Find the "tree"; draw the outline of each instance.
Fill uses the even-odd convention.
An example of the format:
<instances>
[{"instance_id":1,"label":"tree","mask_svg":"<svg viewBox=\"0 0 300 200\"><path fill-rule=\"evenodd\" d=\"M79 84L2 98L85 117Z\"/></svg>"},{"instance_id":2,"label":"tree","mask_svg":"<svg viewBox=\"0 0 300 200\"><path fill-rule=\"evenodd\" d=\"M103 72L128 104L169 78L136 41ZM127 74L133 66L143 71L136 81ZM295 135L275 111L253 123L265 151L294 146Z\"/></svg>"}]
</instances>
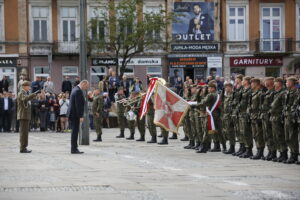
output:
<instances>
[{"instance_id":1,"label":"tree","mask_svg":"<svg viewBox=\"0 0 300 200\"><path fill-rule=\"evenodd\" d=\"M144 0L122 0L116 4L114 0L111 0L107 6L107 12L102 11L101 16L98 16L92 19L89 24L89 28L91 33L88 42L89 49L95 53L110 57L116 59L116 73L118 73L120 67L120 77L122 77L127 65L133 57L147 50L154 49L164 49L167 47L166 42L166 36L165 32L167 25L172 21L172 15L168 16L167 13L162 6L155 10L144 12L142 4Z\"/></svg>"}]
</instances>

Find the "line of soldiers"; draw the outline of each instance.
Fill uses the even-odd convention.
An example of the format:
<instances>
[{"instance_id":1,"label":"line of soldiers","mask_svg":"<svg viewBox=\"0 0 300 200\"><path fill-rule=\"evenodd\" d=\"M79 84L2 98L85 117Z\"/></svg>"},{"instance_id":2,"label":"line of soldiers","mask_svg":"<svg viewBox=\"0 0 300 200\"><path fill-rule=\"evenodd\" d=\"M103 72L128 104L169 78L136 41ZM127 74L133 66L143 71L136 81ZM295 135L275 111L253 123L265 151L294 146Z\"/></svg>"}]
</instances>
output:
<instances>
[{"instance_id":1,"label":"line of soldiers","mask_svg":"<svg viewBox=\"0 0 300 200\"><path fill-rule=\"evenodd\" d=\"M223 92L217 92L217 85L215 81L210 81L206 86L190 85L184 89L184 97L187 101L192 102L189 110L183 121L183 128L185 136L181 141L189 141L188 145L183 148L188 149L194 149L196 153L221 152L242 158L249 158L255 160L260 159L269 161L298 164L300 123L300 92L296 87L297 79L292 77L288 78L285 85L283 78L268 77L263 80L240 75L236 76L234 85L231 83L225 83ZM141 137L136 141L145 141L145 131L146 121L152 139L147 143L157 143L157 137L156 126L153 122L154 118L154 113L153 98L150 102L147 117L139 118L139 112L142 99L139 93L133 92L127 100L122 88L120 88L114 97L117 101L118 119L120 127L120 134L116 138L125 138L124 131L127 123L131 135L126 139L134 141L135 129L136 125L138 129ZM168 144L168 132L161 128L162 138L161 145ZM208 113L210 113L213 119L215 129L209 130L208 124L209 120ZM253 146L254 141L258 152L253 156ZM236 140L239 142L240 146L236 152L235 148ZM176 134L173 133L172 139L177 139ZM268 153L264 154L265 147L267 147ZM229 143L229 148L225 147L227 142ZM288 156L288 148L290 151L290 156ZM120 100L125 99L124 103ZM211 146L213 140L213 149Z\"/></svg>"}]
</instances>

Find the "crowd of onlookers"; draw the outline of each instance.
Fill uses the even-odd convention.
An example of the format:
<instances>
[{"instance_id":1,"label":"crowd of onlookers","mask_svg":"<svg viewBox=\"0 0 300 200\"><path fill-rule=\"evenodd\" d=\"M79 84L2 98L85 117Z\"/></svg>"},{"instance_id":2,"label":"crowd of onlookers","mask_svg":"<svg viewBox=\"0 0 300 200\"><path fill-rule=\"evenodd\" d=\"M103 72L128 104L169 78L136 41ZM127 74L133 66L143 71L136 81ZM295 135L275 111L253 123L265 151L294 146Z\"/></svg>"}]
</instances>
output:
<instances>
[{"instance_id":1,"label":"crowd of onlookers","mask_svg":"<svg viewBox=\"0 0 300 200\"><path fill-rule=\"evenodd\" d=\"M67 118L67 112L69 105L69 97L73 88L79 84L81 78L77 77L72 82L67 75L61 85L61 93L56 94L54 84L49 76L45 81L40 77L36 77L31 86L33 92L43 89L46 95L38 94L36 98L32 100L31 105L32 112L31 113L30 130L35 131L39 130L43 132L44 131L66 132L70 131L72 125ZM98 84L98 86L91 89L88 93L88 105L90 121L90 128L94 129L91 110L92 108L93 95L94 89L100 89L104 98L103 116L104 120L103 122L106 127L111 127L109 119L109 113L113 108L113 104L115 101L114 96L121 85L127 98L132 91L138 92L145 91L142 82L137 78L129 80L125 74L120 80L114 71L111 71L109 76L104 76ZM5 76L0 82L0 132L9 132L13 131L18 132L19 127L16 114L17 112L16 94L14 94L8 90L9 84ZM183 97L184 90L186 86L194 84L203 85L207 84L211 80L216 80L217 84L217 89L222 92L225 80L223 77L215 76L209 76L205 79L201 78L194 80L187 76L184 82L181 77L176 75L170 78L170 84L179 95ZM18 91L20 90L20 86L25 77L21 76L18 85ZM234 77L231 79L225 81L231 81L234 85ZM297 86L300 90L300 79ZM285 80L288 76L284 76Z\"/></svg>"}]
</instances>

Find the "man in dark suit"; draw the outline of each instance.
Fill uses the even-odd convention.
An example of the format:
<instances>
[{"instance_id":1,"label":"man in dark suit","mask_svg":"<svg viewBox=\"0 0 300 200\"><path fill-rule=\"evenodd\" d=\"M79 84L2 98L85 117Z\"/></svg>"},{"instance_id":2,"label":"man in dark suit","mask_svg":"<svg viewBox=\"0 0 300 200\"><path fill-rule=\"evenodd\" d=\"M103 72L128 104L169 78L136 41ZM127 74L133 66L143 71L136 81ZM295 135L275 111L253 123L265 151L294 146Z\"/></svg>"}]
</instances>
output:
<instances>
[{"instance_id":1,"label":"man in dark suit","mask_svg":"<svg viewBox=\"0 0 300 200\"><path fill-rule=\"evenodd\" d=\"M84 118L83 119L85 100L83 90L87 90L89 87L89 83L87 80L83 80L75 87L73 89L71 93L69 107L67 113L67 115L71 121L72 125L71 146L71 153L74 154L79 154L83 153L78 150L78 145L77 143L78 139L78 135L80 124L83 122Z\"/></svg>"},{"instance_id":2,"label":"man in dark suit","mask_svg":"<svg viewBox=\"0 0 300 200\"><path fill-rule=\"evenodd\" d=\"M4 91L8 92L9 86L9 82L7 76L4 76L2 82L3 91Z\"/></svg>"},{"instance_id":3,"label":"man in dark suit","mask_svg":"<svg viewBox=\"0 0 300 200\"><path fill-rule=\"evenodd\" d=\"M195 4L193 7L193 11L195 15L195 17L194 18L190 20L188 32L188 34L210 34L210 30L213 30L214 28L214 22L208 14L202 14L202 10L200 6L200 5Z\"/></svg>"},{"instance_id":4,"label":"man in dark suit","mask_svg":"<svg viewBox=\"0 0 300 200\"><path fill-rule=\"evenodd\" d=\"M4 97L0 99L0 106L1 110L0 112L2 116L3 116L2 121L4 132L10 132L11 122L11 113L13 105L13 103L12 98L9 97L9 93L5 91L4 90L3 96Z\"/></svg>"}]
</instances>

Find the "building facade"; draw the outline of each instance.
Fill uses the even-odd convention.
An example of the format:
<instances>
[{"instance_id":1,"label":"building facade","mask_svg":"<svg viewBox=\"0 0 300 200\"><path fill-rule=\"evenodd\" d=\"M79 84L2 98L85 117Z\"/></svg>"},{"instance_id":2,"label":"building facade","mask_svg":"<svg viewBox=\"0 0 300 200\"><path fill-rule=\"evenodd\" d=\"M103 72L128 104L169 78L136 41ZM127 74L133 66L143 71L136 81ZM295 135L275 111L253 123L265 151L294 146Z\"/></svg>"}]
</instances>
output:
<instances>
[{"instance_id":1,"label":"building facade","mask_svg":"<svg viewBox=\"0 0 300 200\"><path fill-rule=\"evenodd\" d=\"M155 12L161 8L165 9L169 13L174 13L176 20L166 27L166 31L162 33L156 33L166 45L164 49L146 50L134 57L128 65L125 74L130 78L139 77L143 83L147 84L147 76L160 76L170 81L175 74L183 79L188 76L194 79L205 78L209 75L219 75L227 78L236 73L259 77L266 76L280 76L300 73L300 0L144 0L136 7L139 13ZM80 74L79 57L79 18L79 0L0 0L0 80L4 76L8 76L10 83L10 90L16 92L20 74L24 74L32 81L37 77L46 77L51 76L54 82L56 92L60 92L62 82L65 76L69 76L72 81ZM97 54L90 50L88 58L88 68L87 73L92 86L95 88L104 75L108 75L110 69L115 69L116 62L122 62L122 59L117 60L109 58L106 54ZM96 18L95 13L102 11L107 11L106 4L119 2L117 0L87 0L87 21ZM95 35L102 37L109 38L110 30L102 24L101 18L97 29L89 31L91 38Z\"/></svg>"}]
</instances>

